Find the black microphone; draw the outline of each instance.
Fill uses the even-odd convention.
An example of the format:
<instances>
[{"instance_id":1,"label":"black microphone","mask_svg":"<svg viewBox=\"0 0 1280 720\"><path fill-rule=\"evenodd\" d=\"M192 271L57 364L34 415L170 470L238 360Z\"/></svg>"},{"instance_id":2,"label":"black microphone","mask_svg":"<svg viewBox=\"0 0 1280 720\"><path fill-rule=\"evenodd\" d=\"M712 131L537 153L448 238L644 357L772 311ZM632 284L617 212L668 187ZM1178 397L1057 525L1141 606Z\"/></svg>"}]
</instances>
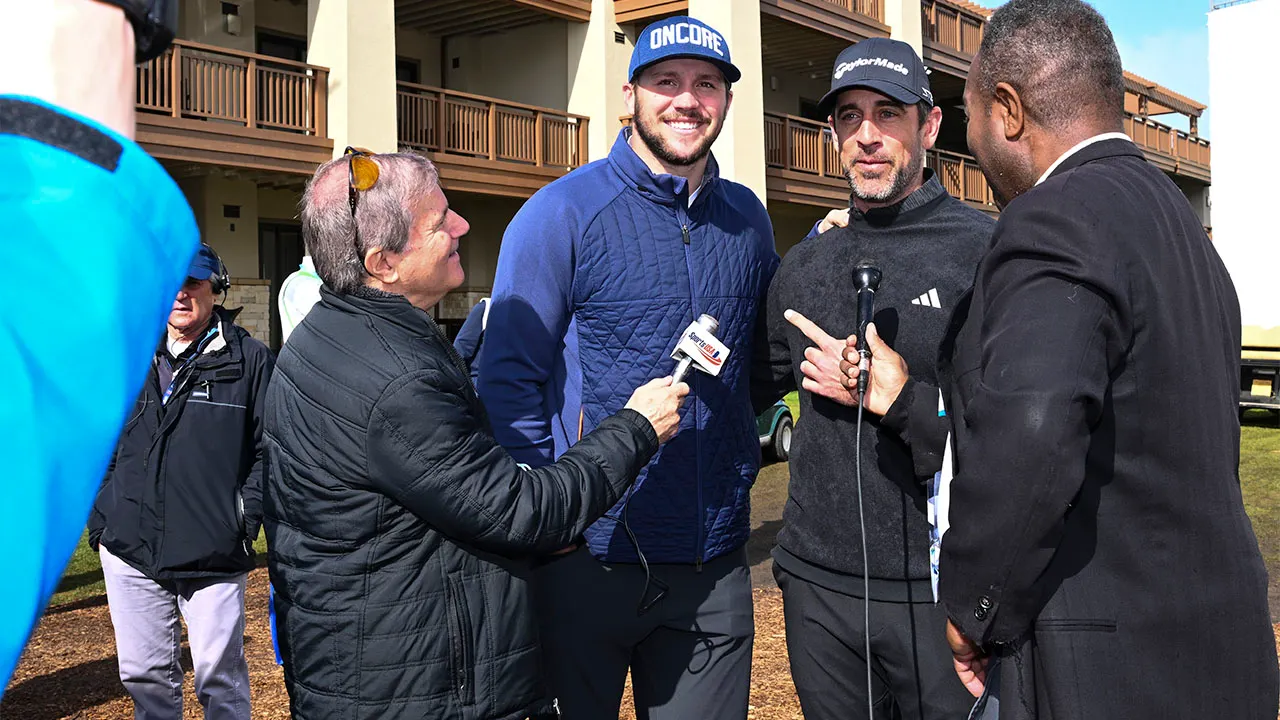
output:
<instances>
[{"instance_id":1,"label":"black microphone","mask_svg":"<svg viewBox=\"0 0 1280 720\"><path fill-rule=\"evenodd\" d=\"M858 367L860 371L857 382L859 404L865 396L868 379L870 359L871 355L866 338L867 325L873 320L875 295L882 278L880 270L864 260L859 262L853 273L853 281L856 293L857 313L856 348L860 358Z\"/></svg>"}]
</instances>

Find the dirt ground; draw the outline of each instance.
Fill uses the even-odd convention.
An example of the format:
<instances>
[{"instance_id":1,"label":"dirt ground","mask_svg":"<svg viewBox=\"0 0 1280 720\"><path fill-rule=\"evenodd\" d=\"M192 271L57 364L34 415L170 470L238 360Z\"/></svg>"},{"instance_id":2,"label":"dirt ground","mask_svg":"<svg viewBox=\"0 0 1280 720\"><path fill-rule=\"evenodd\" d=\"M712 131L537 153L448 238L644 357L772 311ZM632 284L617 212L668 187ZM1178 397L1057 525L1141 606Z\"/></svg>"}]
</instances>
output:
<instances>
[{"instance_id":1,"label":"dirt ground","mask_svg":"<svg viewBox=\"0 0 1280 720\"><path fill-rule=\"evenodd\" d=\"M98 596L50 610L39 625L0 705L0 717L9 720L124 720L132 717L132 705L118 679L113 636L104 596ZM774 465L764 469L753 493L753 531L748 550L755 590L756 633L749 716L750 720L797 720L803 717L789 674L781 596L773 581L768 553L781 524L781 508L786 499L786 466ZM246 653L251 673L254 716L260 720L281 720L289 716L281 669L275 664L267 617L267 576L264 568L250 574L247 590ZM193 719L203 717L193 692L189 657L183 657L187 669L184 717ZM624 698L621 720L634 720L629 697ZM1280 649L1280 624L1276 625L1277 645Z\"/></svg>"}]
</instances>

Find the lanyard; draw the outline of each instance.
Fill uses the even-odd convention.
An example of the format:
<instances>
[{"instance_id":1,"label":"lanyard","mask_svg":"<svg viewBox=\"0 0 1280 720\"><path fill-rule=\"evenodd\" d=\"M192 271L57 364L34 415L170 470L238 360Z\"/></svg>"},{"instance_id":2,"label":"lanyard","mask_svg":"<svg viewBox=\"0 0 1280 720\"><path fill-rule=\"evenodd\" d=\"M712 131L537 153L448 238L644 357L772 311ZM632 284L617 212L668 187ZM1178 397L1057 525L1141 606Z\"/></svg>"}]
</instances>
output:
<instances>
[{"instance_id":1,"label":"lanyard","mask_svg":"<svg viewBox=\"0 0 1280 720\"><path fill-rule=\"evenodd\" d=\"M168 387L162 395L161 404L165 405L182 381L184 372L198 359L212 339L219 334L220 324L215 322L197 344L194 352L174 371Z\"/></svg>"}]
</instances>

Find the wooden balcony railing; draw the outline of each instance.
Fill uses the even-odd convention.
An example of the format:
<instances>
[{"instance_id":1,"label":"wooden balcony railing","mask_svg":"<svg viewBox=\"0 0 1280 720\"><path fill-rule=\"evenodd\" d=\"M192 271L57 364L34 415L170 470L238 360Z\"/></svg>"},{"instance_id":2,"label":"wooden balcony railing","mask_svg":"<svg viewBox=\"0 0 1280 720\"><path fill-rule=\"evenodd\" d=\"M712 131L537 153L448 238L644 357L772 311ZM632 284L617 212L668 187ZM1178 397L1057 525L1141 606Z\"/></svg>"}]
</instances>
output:
<instances>
[{"instance_id":1,"label":"wooden balcony railing","mask_svg":"<svg viewBox=\"0 0 1280 720\"><path fill-rule=\"evenodd\" d=\"M921 0L922 30L923 39L970 56L976 53L981 43L985 21L981 16L968 10L941 0Z\"/></svg>"},{"instance_id":2,"label":"wooden balcony railing","mask_svg":"<svg viewBox=\"0 0 1280 720\"><path fill-rule=\"evenodd\" d=\"M873 18L878 21L884 22L884 0L819 0L822 2L833 5L845 10L857 13Z\"/></svg>"},{"instance_id":3,"label":"wooden balcony railing","mask_svg":"<svg viewBox=\"0 0 1280 720\"><path fill-rule=\"evenodd\" d=\"M986 179L976 161L973 157L953 152L938 150L932 150L927 152L927 166L932 168L946 190L955 198L979 205L995 206L994 198Z\"/></svg>"},{"instance_id":4,"label":"wooden balcony railing","mask_svg":"<svg viewBox=\"0 0 1280 720\"><path fill-rule=\"evenodd\" d=\"M397 119L400 145L428 151L544 167L570 169L586 164L588 118L553 109L528 105L487 97L402 82L397 84Z\"/></svg>"},{"instance_id":5,"label":"wooden balcony railing","mask_svg":"<svg viewBox=\"0 0 1280 720\"><path fill-rule=\"evenodd\" d=\"M825 124L793 116L765 112L765 156L766 166L796 172L815 175L844 183L845 178L834 136ZM973 157L947 151L933 150L927 153L926 163L937 175L940 181L950 194L959 199L981 205L995 206L994 199L985 178Z\"/></svg>"},{"instance_id":6,"label":"wooden balcony railing","mask_svg":"<svg viewBox=\"0 0 1280 720\"><path fill-rule=\"evenodd\" d=\"M160 57L137 67L137 111L179 118L202 119L240 124L244 127L283 131L320 137L327 137L327 68L177 39Z\"/></svg>"},{"instance_id":7,"label":"wooden balcony railing","mask_svg":"<svg viewBox=\"0 0 1280 720\"><path fill-rule=\"evenodd\" d=\"M1207 169L1210 167L1211 153L1209 141L1199 137L1194 137L1185 132L1150 119L1142 119L1137 116L1126 114L1124 125L1125 131L1135 143L1144 148L1161 154L1176 160L1190 163Z\"/></svg>"},{"instance_id":8,"label":"wooden balcony railing","mask_svg":"<svg viewBox=\"0 0 1280 720\"><path fill-rule=\"evenodd\" d=\"M843 180L844 176L840 163L839 152L830 128L823 123L789 115L765 113L764 124L766 166Z\"/></svg>"}]
</instances>

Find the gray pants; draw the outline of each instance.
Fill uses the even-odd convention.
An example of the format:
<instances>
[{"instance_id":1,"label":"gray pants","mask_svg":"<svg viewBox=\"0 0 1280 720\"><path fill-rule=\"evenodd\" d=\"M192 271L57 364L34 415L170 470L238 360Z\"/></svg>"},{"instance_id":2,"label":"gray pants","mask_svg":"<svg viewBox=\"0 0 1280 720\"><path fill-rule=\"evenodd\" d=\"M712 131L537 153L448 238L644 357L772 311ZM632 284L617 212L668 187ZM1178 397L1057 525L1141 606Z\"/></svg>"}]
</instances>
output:
<instances>
[{"instance_id":1,"label":"gray pants","mask_svg":"<svg viewBox=\"0 0 1280 720\"><path fill-rule=\"evenodd\" d=\"M156 582L100 546L100 553L117 650L120 678L135 704L134 720L181 720L183 702L179 612L186 623L194 669L196 694L204 710L205 720L248 720L251 711L248 667L243 653L245 576Z\"/></svg>"},{"instance_id":2,"label":"gray pants","mask_svg":"<svg viewBox=\"0 0 1280 720\"><path fill-rule=\"evenodd\" d=\"M637 720L745 720L747 712L754 627L750 577L743 549L705 563L700 572L690 565L653 565L653 575L670 587L644 616L636 613L645 575L638 565L601 563L581 548L538 569L534 581L548 681L565 720L617 719L628 668L631 672Z\"/></svg>"}]
</instances>

